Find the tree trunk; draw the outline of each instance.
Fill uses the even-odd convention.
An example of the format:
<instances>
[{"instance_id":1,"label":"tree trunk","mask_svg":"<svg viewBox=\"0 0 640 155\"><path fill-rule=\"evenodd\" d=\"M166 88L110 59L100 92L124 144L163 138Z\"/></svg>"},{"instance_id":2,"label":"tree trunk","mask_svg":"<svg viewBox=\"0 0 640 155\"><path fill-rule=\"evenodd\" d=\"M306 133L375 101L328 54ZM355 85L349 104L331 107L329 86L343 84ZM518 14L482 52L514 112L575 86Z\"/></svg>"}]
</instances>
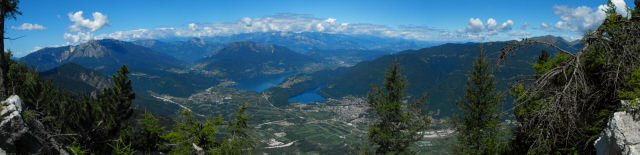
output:
<instances>
[{"instance_id":1,"label":"tree trunk","mask_svg":"<svg viewBox=\"0 0 640 155\"><path fill-rule=\"evenodd\" d=\"M0 53L0 99L4 99L7 95L6 88L6 76L8 69L8 62L6 62L6 57L4 49L5 49L4 45L5 33L5 18L6 14L5 11L7 10L4 10L5 6L0 6L0 29L1 33L0 34L0 38L2 38L2 41L0 41L0 49L2 50ZM0 5L6 5L5 0L2 0L2 4L1 2Z\"/></svg>"}]
</instances>

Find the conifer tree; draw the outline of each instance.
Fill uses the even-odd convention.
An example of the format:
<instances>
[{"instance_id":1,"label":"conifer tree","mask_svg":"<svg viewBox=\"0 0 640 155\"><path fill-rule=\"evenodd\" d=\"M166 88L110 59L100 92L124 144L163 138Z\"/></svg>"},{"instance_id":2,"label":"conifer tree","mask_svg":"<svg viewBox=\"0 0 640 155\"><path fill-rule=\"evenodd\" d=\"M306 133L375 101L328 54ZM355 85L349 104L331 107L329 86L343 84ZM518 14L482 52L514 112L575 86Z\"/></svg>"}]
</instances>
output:
<instances>
[{"instance_id":1,"label":"conifer tree","mask_svg":"<svg viewBox=\"0 0 640 155\"><path fill-rule=\"evenodd\" d=\"M158 123L159 120L149 111L146 111L142 114L143 118L139 119L140 129L136 133L133 140L135 142L132 144L134 148L140 151L144 154L150 153L154 151L158 151L162 144L166 141L161 135L164 131L165 127L161 127Z\"/></svg>"},{"instance_id":2,"label":"conifer tree","mask_svg":"<svg viewBox=\"0 0 640 155\"><path fill-rule=\"evenodd\" d=\"M194 146L197 146L208 152L212 154L222 154L220 149L221 143L217 141L213 135L219 132L217 127L225 122L223 120L220 116L209 119L203 124L198 121L189 109L185 109L180 112L180 118L182 121L177 124L173 131L162 137L168 140L172 143L178 145L172 149L170 154L196 154Z\"/></svg>"},{"instance_id":3,"label":"conifer tree","mask_svg":"<svg viewBox=\"0 0 640 155\"><path fill-rule=\"evenodd\" d=\"M9 65L7 61L10 58L6 56L4 51L5 47L4 44L4 39L10 39L4 36L5 32L5 19L16 19L16 15L20 15L23 14L19 11L17 6L20 0L0 0L0 36L3 40L0 43L0 50L2 50L0 53L0 99L4 99L8 95L6 87L7 87L7 74L9 69Z\"/></svg>"},{"instance_id":4,"label":"conifer tree","mask_svg":"<svg viewBox=\"0 0 640 155\"><path fill-rule=\"evenodd\" d=\"M426 95L419 99L409 103L403 103L407 82L401 72L401 68L397 62L394 62L387 71L385 75L384 85L382 88L378 88L373 84L369 93L367 104L371 111L375 116L372 123L368 128L368 141L374 145L375 150L365 150L362 152L380 154L414 154L407 148L422 138L421 132L426 129L430 120L423 112L426 108Z\"/></svg>"},{"instance_id":5,"label":"conifer tree","mask_svg":"<svg viewBox=\"0 0 640 155\"><path fill-rule=\"evenodd\" d=\"M122 129L128 125L128 120L133 116L132 102L135 98L135 94L131 85L131 81L128 77L129 71L126 65L122 65L120 70L117 71L117 74L113 75L114 85L113 89L111 89L115 102L114 109L116 113L115 118L116 123L117 121L116 128Z\"/></svg>"},{"instance_id":6,"label":"conifer tree","mask_svg":"<svg viewBox=\"0 0 640 155\"><path fill-rule=\"evenodd\" d=\"M228 136L227 135L223 144L222 143L222 147L223 154L251 154L251 150L254 146L253 136L251 138L249 124L248 126L249 117L246 113L247 104L243 103L239 108L238 106L238 111L234 114L235 118L235 122L229 121L229 124L227 128ZM243 153L242 150L246 150L244 149L249 150Z\"/></svg>"},{"instance_id":7,"label":"conifer tree","mask_svg":"<svg viewBox=\"0 0 640 155\"><path fill-rule=\"evenodd\" d=\"M500 151L499 148L504 145L503 135L500 128L501 114L501 109L502 105L500 101L502 97L500 93L495 91L495 87L496 81L489 67L489 63L485 55L484 51L481 46L480 54L477 56L473 66L474 70L468 72L469 79L463 101L462 97L456 101L456 105L463 111L461 115L456 114L452 121L457 133L456 137L459 143L453 147L453 151L459 154L496 154Z\"/></svg>"},{"instance_id":8,"label":"conifer tree","mask_svg":"<svg viewBox=\"0 0 640 155\"><path fill-rule=\"evenodd\" d=\"M586 33L580 42L583 46L576 52L570 52L552 44L540 41L526 39L519 42L510 42L502 49L500 58L504 59L518 50L531 44L540 44L557 49L562 54L557 54L547 62L533 64L537 71L534 79L527 79L512 88L512 93L515 99L515 115L518 120L519 125L516 129L511 145L514 151L510 154L595 154L595 148L592 144L598 137L613 112L621 100L628 99L627 92L635 91L634 73L640 66L640 16L640 6L636 5L635 9L626 8L630 14L624 15L619 14L615 5L610 0L604 10L606 17L603 22L598 28ZM640 4L640 0L636 0L635 4Z\"/></svg>"}]
</instances>

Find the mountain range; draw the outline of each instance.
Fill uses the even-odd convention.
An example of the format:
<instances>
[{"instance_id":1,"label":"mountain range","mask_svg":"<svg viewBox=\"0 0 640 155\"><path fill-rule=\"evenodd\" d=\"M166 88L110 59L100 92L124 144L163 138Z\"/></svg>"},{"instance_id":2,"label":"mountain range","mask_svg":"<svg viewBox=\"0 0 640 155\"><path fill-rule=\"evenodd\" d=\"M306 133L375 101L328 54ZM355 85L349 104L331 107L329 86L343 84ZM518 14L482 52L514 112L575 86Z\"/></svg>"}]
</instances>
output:
<instances>
[{"instance_id":1,"label":"mountain range","mask_svg":"<svg viewBox=\"0 0 640 155\"><path fill-rule=\"evenodd\" d=\"M128 42L110 39L92 40L77 46L70 46L50 48L46 48L39 50L20 59L28 65L33 66L38 70L48 70L66 63L75 63L85 67L103 72L112 72L122 64L126 64L131 68L140 68L164 70L177 69L185 69L186 63L168 55Z\"/></svg>"},{"instance_id":2,"label":"mountain range","mask_svg":"<svg viewBox=\"0 0 640 155\"><path fill-rule=\"evenodd\" d=\"M417 98L424 93L428 93L430 97L430 109L434 111L440 111L442 115L447 116L458 112L454 101L463 95L467 78L466 73L471 70L473 61L481 49L486 51L490 60L495 60L499 51L505 46L507 42L490 42L488 43L456 44L447 44L416 50L408 50L392 55L386 55L371 61L364 61L352 67L349 71L329 82L317 92L323 96L329 98L339 98L351 95L365 97L371 84L382 85L384 74L390 63L397 62L403 67L402 72L408 81L407 93L413 98ZM558 50L550 48L545 45L536 45L517 51L517 55L508 59L507 64L493 64L492 67L498 80L497 90L506 91L510 82L514 82L521 77L531 75L535 72L529 63L535 62L542 49L546 49L552 54L558 53ZM564 49L575 52L582 45L574 45L561 38L550 36L531 38L531 39L545 41L555 44ZM507 109L514 106L506 102Z\"/></svg>"},{"instance_id":3,"label":"mountain range","mask_svg":"<svg viewBox=\"0 0 640 155\"><path fill-rule=\"evenodd\" d=\"M288 48L276 45L266 45L248 41L246 42L234 42L229 44L224 48L216 52L209 56L195 62L194 65L197 69L218 76L228 77L234 79L249 78L261 75L275 74L279 74L302 71L307 64L316 61L308 57L299 53L289 50Z\"/></svg>"},{"instance_id":4,"label":"mountain range","mask_svg":"<svg viewBox=\"0 0 640 155\"><path fill-rule=\"evenodd\" d=\"M303 33L283 33L277 34L254 33L241 35L207 38L192 38L180 41L142 40L131 42L107 39L90 41L79 45L41 49L19 60L40 70L43 77L52 80L56 86L70 90L75 93L92 95L113 84L110 78L123 63L131 70L129 75L136 98L133 103L138 114L143 110L170 117L161 117L161 123L170 126L176 123L178 111L183 109L191 111L199 121L219 115L232 121L237 106L246 103L252 135L258 143L256 151L271 154L331 152L338 154L354 153L349 146L363 143L370 115L366 108L367 95L373 83L381 87L385 72L391 63L396 62L402 66L401 71L408 81L406 92L408 100L419 98L424 92L429 94L428 110L434 118L428 132L447 131L451 126L442 119L458 112L455 100L463 96L468 73L472 68L473 60L480 50L485 50L490 60L495 60L498 52L507 42L465 43L453 43L412 49L407 47L425 46L425 43L390 39L370 38L337 34ZM535 62L542 49L547 49L552 55L559 52L542 45L527 47L519 51L504 64L492 64L498 83L497 90L506 91L510 82L534 73L530 63ZM237 89L229 85L241 84L246 79L260 79L264 76L286 77L280 83L260 92ZM582 46L553 36L529 38L549 42L569 51L575 51ZM315 90L327 100L303 103L289 101L292 97ZM427 139L438 145L450 143L452 135L441 136L435 138ZM514 106L505 98L505 111ZM436 147L425 147L425 151L441 149Z\"/></svg>"},{"instance_id":5,"label":"mountain range","mask_svg":"<svg viewBox=\"0 0 640 155\"><path fill-rule=\"evenodd\" d=\"M256 33L248 33L226 36L207 37L203 39L213 42L226 43L246 41L250 41L262 44L277 45L286 47L293 51L301 53L305 53L315 48L325 50L347 49L350 50L372 50L390 52L394 53L397 52L410 49L418 49L444 43L445 42L433 42L410 40L399 38L387 38L368 35L351 35L335 33L305 32L258 32Z\"/></svg>"},{"instance_id":6,"label":"mountain range","mask_svg":"<svg viewBox=\"0 0 640 155\"><path fill-rule=\"evenodd\" d=\"M192 38L187 41L181 41L163 42L158 40L148 39L143 39L131 42L137 45L143 46L176 58L187 63L191 63L203 58L204 58L225 47L225 44L207 41L203 39L197 38Z\"/></svg>"},{"instance_id":7,"label":"mountain range","mask_svg":"<svg viewBox=\"0 0 640 155\"><path fill-rule=\"evenodd\" d=\"M407 50L393 54L388 51L372 50L363 50L394 44L405 48L418 43L404 43L376 38L368 39L336 34L304 33L283 33L276 35L269 35L264 32L225 37L229 39L255 38L258 42L249 41L233 42L223 45L224 37L200 39L192 38L187 41L164 42L156 40L143 40L128 42L108 39L91 41L75 46L42 49L23 58L20 60L42 71L43 76L52 78L62 85L73 85L79 92L100 90L106 86L105 75L112 75L121 64L126 64L130 69L135 91L141 94L142 103L147 105L158 101L151 94L164 94L179 97L187 97L227 80L235 80L259 77L265 75L300 73L285 80L280 86L265 91L272 96L272 104L286 107L289 103L286 99L313 88L323 87L316 92L326 98L340 98L348 96L365 97L372 84L381 85L384 73L390 63L397 62L403 67L403 73L409 82L407 93L414 98L426 92L431 96L430 109L440 111L443 117L456 113L454 101L462 95L467 78L466 74L470 69L474 58L481 49L486 50L490 58L496 58L496 53L507 43L503 42L447 44L414 50ZM517 78L534 73L529 63L534 61L542 49L548 49L552 54L558 51L540 45L527 48L509 60L507 64L494 65L496 70L496 76L499 80L498 90L507 90L508 84ZM283 46L258 43L259 42L274 42L303 45L337 45L333 48L346 47L338 49L324 49L312 47L302 54ZM553 43L571 51L581 46L553 36L530 38ZM348 42L359 42L348 47ZM316 38L314 43L309 36ZM99 71L102 75L90 71ZM87 84L69 84L81 82ZM99 86L95 81L102 81Z\"/></svg>"}]
</instances>

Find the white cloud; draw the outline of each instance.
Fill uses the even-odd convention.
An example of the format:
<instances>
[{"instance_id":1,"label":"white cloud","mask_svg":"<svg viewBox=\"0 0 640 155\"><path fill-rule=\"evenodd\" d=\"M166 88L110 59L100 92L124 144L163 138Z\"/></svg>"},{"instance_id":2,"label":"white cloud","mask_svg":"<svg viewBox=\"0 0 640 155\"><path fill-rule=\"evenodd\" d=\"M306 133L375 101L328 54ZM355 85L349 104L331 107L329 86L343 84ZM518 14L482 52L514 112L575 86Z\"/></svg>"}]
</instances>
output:
<instances>
[{"instance_id":1,"label":"white cloud","mask_svg":"<svg viewBox=\"0 0 640 155\"><path fill-rule=\"evenodd\" d=\"M465 32L476 33L482 32L484 27L482 22L479 18L473 19L475 18L470 18L465 30L467 31Z\"/></svg>"},{"instance_id":2,"label":"white cloud","mask_svg":"<svg viewBox=\"0 0 640 155\"><path fill-rule=\"evenodd\" d=\"M399 30L388 27L388 26L369 24L339 23L336 18L321 18L311 17L305 14L279 14L274 16L252 18L246 17L240 18L231 23L188 23L186 27L180 28L173 27L150 29L137 29L125 31L119 31L108 34L94 34L87 32L79 32L75 34L65 33L63 37L67 42L67 44L78 44L90 40L104 39L108 38L128 41L142 39L157 39L177 37L202 37L225 36L244 33L263 32L317 32L372 35L382 37L398 37L407 39L428 40L439 40L443 39L442 34L444 30L423 26L399 26ZM444 37L445 39L450 37Z\"/></svg>"},{"instance_id":3,"label":"white cloud","mask_svg":"<svg viewBox=\"0 0 640 155\"><path fill-rule=\"evenodd\" d=\"M66 41L65 45L73 45L77 44L91 40L97 39L99 38L95 38L90 32L82 33L84 32L79 32L75 35L68 33L64 33L63 37L67 42Z\"/></svg>"},{"instance_id":4,"label":"white cloud","mask_svg":"<svg viewBox=\"0 0 640 155\"><path fill-rule=\"evenodd\" d=\"M502 32L506 32L512 29L514 24L515 23L511 20L508 20L500 25L499 26L497 22L495 19L491 18L489 18L487 22L486 27L487 31L495 33L495 32L492 31Z\"/></svg>"},{"instance_id":5,"label":"white cloud","mask_svg":"<svg viewBox=\"0 0 640 155\"><path fill-rule=\"evenodd\" d=\"M519 29L523 30L527 30L525 29L531 24L529 22L525 22L521 25L520 25Z\"/></svg>"},{"instance_id":6,"label":"white cloud","mask_svg":"<svg viewBox=\"0 0 640 155\"><path fill-rule=\"evenodd\" d=\"M512 31L507 34L510 36L530 36L531 34L530 32L524 31L518 31L520 32L516 31Z\"/></svg>"},{"instance_id":7,"label":"white cloud","mask_svg":"<svg viewBox=\"0 0 640 155\"><path fill-rule=\"evenodd\" d=\"M541 29L546 31L549 32L554 32L548 28L550 27L554 24L551 23L547 24L549 23L542 22L540 26L541 26Z\"/></svg>"},{"instance_id":8,"label":"white cloud","mask_svg":"<svg viewBox=\"0 0 640 155\"><path fill-rule=\"evenodd\" d=\"M500 32L505 32L509 31L513 29L514 22L511 20L507 20L507 21L503 23L500 27L500 31L499 29Z\"/></svg>"},{"instance_id":9,"label":"white cloud","mask_svg":"<svg viewBox=\"0 0 640 155\"><path fill-rule=\"evenodd\" d=\"M94 20L86 19L82 16L83 12L84 11L79 11L75 13L68 13L69 19L75 23L74 25L70 25L68 28L73 32L91 31L95 31L101 29L105 26L111 26L111 23L108 21L107 16L99 12L96 12L92 13Z\"/></svg>"},{"instance_id":10,"label":"white cloud","mask_svg":"<svg viewBox=\"0 0 640 155\"><path fill-rule=\"evenodd\" d=\"M486 25L486 29L489 31L499 30L497 29L499 29L498 24L496 20L492 18L489 18Z\"/></svg>"},{"instance_id":11,"label":"white cloud","mask_svg":"<svg viewBox=\"0 0 640 155\"><path fill-rule=\"evenodd\" d=\"M471 35L488 36L494 36L499 34L500 33L505 33L513 29L514 22L512 20L508 20L500 25L494 18L489 18L485 26L479 18L470 18L469 22L466 27L465 32L468 32L473 34ZM458 33L463 33L461 29L459 29L455 31Z\"/></svg>"},{"instance_id":12,"label":"white cloud","mask_svg":"<svg viewBox=\"0 0 640 155\"><path fill-rule=\"evenodd\" d=\"M568 41L573 41L581 39L580 37L576 37L570 36L566 34L561 35L559 36Z\"/></svg>"},{"instance_id":13,"label":"white cloud","mask_svg":"<svg viewBox=\"0 0 640 155\"><path fill-rule=\"evenodd\" d=\"M14 54L19 56L21 55L25 55L39 50L45 48L41 46L35 46L33 50L31 50L23 52L18 52Z\"/></svg>"},{"instance_id":14,"label":"white cloud","mask_svg":"<svg viewBox=\"0 0 640 155\"><path fill-rule=\"evenodd\" d=\"M575 8L570 8L565 5L557 5L553 7L553 9L555 14L560 16L561 21L556 22L554 28L560 30L567 30L571 31L575 33L582 34L590 30L596 29L604 20L606 18L606 14L603 10L609 9L609 5L601 5L596 9L590 8L592 7L582 6ZM616 11L620 14L625 16L627 15L626 4L623 0L611 0L616 7Z\"/></svg>"},{"instance_id":15,"label":"white cloud","mask_svg":"<svg viewBox=\"0 0 640 155\"><path fill-rule=\"evenodd\" d=\"M43 30L47 28L42 25L36 24L27 23L23 23L22 25L18 27L12 26L11 25L11 29L22 30Z\"/></svg>"},{"instance_id":16,"label":"white cloud","mask_svg":"<svg viewBox=\"0 0 640 155\"><path fill-rule=\"evenodd\" d=\"M189 25L188 23L188 28L193 31L194 31L198 29L198 25L195 23L190 23Z\"/></svg>"}]
</instances>

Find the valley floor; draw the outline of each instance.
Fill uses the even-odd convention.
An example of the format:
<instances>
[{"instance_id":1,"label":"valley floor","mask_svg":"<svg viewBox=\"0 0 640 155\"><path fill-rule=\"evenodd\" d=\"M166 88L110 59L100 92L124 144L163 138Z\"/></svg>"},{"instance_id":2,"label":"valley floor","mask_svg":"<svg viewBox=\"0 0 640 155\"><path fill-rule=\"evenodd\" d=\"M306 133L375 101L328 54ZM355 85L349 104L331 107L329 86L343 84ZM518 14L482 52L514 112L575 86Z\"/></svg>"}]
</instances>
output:
<instances>
[{"instance_id":1,"label":"valley floor","mask_svg":"<svg viewBox=\"0 0 640 155\"><path fill-rule=\"evenodd\" d=\"M258 145L258 151L269 154L295 153L306 154L323 154L330 151L334 153L348 153L354 151L353 147L364 142L366 138L366 130L368 123L366 116L366 98L350 97L335 99L330 98L326 100L306 104L293 102L289 106L281 107L274 107L268 100L268 95L264 93L224 87L224 85L218 85L187 97L175 97L166 95L151 93L155 97L164 101L168 104L178 104L182 108L191 110L203 118L222 115L226 117L232 115L236 106L244 102L250 105L248 113L251 117L251 126ZM455 142L454 131L444 119L434 119L430 125L430 130L425 131L424 139L413 147L423 153L451 153L449 148Z\"/></svg>"}]
</instances>

